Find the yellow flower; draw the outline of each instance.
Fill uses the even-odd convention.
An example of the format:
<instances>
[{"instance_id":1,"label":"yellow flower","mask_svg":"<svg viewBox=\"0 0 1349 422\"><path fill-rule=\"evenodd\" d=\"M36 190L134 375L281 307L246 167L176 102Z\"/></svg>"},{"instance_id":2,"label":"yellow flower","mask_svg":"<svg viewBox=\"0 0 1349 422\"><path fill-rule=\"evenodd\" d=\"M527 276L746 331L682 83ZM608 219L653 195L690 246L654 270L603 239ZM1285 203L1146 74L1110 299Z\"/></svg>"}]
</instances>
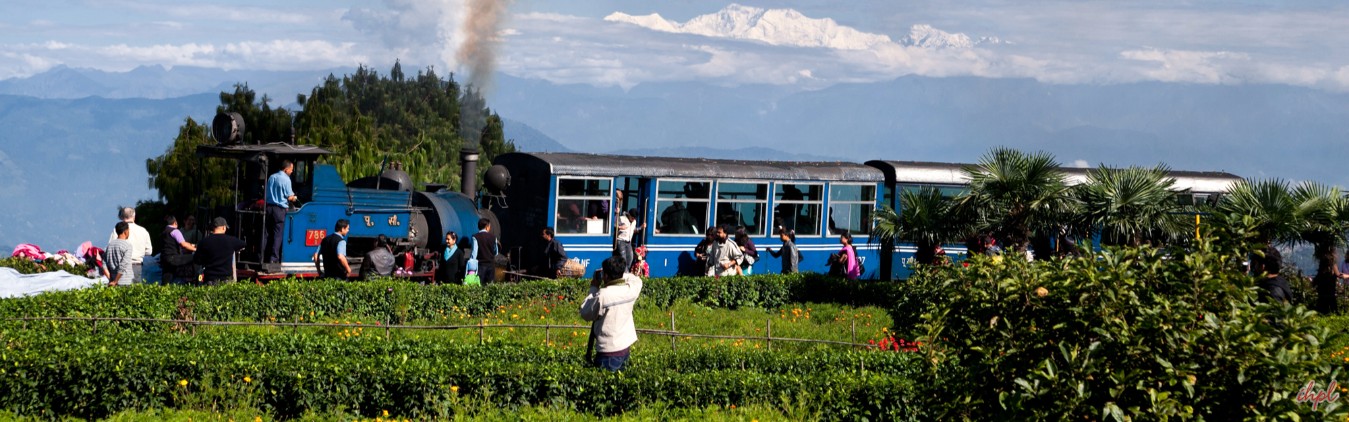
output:
<instances>
[{"instance_id":1,"label":"yellow flower","mask_svg":"<svg viewBox=\"0 0 1349 422\"><path fill-rule=\"evenodd\" d=\"M452 385L450 388L451 392L457 394L458 390L459 392L459 387L456 385Z\"/></svg>"},{"instance_id":2,"label":"yellow flower","mask_svg":"<svg viewBox=\"0 0 1349 422\"><path fill-rule=\"evenodd\" d=\"M382 416L384 417L388 417L389 416L389 412L387 410L383 410L382 412Z\"/></svg>"},{"instance_id":3,"label":"yellow flower","mask_svg":"<svg viewBox=\"0 0 1349 422\"><path fill-rule=\"evenodd\" d=\"M247 376L246 376L242 379L247 383L251 383L251 377Z\"/></svg>"},{"instance_id":4,"label":"yellow flower","mask_svg":"<svg viewBox=\"0 0 1349 422\"><path fill-rule=\"evenodd\" d=\"M260 417L262 416L255 416L254 422L261 422L264 420Z\"/></svg>"},{"instance_id":5,"label":"yellow flower","mask_svg":"<svg viewBox=\"0 0 1349 422\"><path fill-rule=\"evenodd\" d=\"M184 379L182 380L180 380L178 384L183 387L185 387L188 385L188 381Z\"/></svg>"},{"instance_id":6,"label":"yellow flower","mask_svg":"<svg viewBox=\"0 0 1349 422\"><path fill-rule=\"evenodd\" d=\"M1044 297L1048 295L1049 293L1047 289L1043 287L1039 287L1035 290L1035 294L1040 297Z\"/></svg>"}]
</instances>

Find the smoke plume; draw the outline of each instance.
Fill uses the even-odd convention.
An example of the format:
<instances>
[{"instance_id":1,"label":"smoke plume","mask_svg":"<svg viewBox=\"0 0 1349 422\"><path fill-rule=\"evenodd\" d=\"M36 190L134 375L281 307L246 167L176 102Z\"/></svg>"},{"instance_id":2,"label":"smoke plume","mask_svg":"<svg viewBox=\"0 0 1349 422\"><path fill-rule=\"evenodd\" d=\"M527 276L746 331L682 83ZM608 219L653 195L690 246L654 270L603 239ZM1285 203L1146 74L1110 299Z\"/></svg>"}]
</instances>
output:
<instances>
[{"instance_id":1,"label":"smoke plume","mask_svg":"<svg viewBox=\"0 0 1349 422\"><path fill-rule=\"evenodd\" d=\"M496 63L496 49L499 43L498 33L510 0L468 0L466 4L467 12L464 24L464 39L456 54L459 63L467 67L470 84L480 91L487 90L490 86Z\"/></svg>"}]
</instances>

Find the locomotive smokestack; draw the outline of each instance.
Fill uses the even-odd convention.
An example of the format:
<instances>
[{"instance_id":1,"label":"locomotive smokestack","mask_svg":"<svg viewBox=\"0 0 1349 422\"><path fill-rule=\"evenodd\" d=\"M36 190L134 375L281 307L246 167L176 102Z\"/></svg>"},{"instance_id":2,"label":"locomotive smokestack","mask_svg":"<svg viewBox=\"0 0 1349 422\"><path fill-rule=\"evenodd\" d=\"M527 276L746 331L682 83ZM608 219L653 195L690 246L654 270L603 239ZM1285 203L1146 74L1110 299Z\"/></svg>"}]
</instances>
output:
<instances>
[{"instance_id":1,"label":"locomotive smokestack","mask_svg":"<svg viewBox=\"0 0 1349 422\"><path fill-rule=\"evenodd\" d=\"M476 167L479 156L477 146L465 145L461 151L461 160L462 174L461 179L462 183L461 192L470 198L473 198L476 202Z\"/></svg>"}]
</instances>

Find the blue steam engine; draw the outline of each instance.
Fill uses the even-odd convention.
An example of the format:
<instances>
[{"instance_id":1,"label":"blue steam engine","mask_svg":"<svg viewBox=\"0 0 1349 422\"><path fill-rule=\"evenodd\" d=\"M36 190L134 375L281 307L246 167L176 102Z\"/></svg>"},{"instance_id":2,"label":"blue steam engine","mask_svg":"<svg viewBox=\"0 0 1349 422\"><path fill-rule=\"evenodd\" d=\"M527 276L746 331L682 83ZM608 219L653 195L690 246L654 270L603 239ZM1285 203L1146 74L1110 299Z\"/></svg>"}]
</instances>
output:
<instances>
[{"instance_id":1,"label":"blue steam engine","mask_svg":"<svg viewBox=\"0 0 1349 422\"><path fill-rule=\"evenodd\" d=\"M375 246L375 239L382 234L395 242L394 249L400 256L409 251L414 261L407 275L416 278L431 278L433 265L424 257L444 247L444 233L451 230L464 235L475 233L480 217L496 222L492 213L475 205L477 153L473 151L464 152L464 192L454 192L441 185L429 185L422 191L416 190L409 175L397 168L383 169L380 174L344 183L334 166L315 162L332 152L318 147L281 142L247 145L239 143L244 126L242 117L235 113L221 113L213 121L213 133L218 145L199 146L196 152L199 157L228 159L236 163L232 204L216 207L211 216L224 216L230 224L228 232L244 240L248 244L238 256L238 278L277 279L289 276L316 277L320 274L313 259L323 238L332 233L338 219L350 221L347 254L353 272L359 271L363 255ZM298 200L286 211L282 229L280 262L263 263L269 224L264 198L267 177L281 170L285 161L293 162L292 185ZM501 190L505 188L488 185L488 189Z\"/></svg>"}]
</instances>

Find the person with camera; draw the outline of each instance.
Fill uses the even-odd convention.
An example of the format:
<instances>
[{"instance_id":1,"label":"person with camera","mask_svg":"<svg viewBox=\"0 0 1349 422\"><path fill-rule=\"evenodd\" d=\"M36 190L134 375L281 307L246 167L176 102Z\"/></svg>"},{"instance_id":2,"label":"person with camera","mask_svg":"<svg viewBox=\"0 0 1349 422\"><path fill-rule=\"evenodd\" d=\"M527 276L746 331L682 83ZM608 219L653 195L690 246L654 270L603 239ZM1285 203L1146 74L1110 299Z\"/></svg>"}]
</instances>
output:
<instances>
[{"instance_id":1,"label":"person with camera","mask_svg":"<svg viewBox=\"0 0 1349 422\"><path fill-rule=\"evenodd\" d=\"M612 256L603 261L602 268L594 273L588 294L580 308L580 315L583 319L592 323L590 335L586 351L586 360L603 369L616 372L623 369L630 355L630 347L638 340L632 313L636 301L640 296L643 285L642 278L624 271L624 258L620 256Z\"/></svg>"}]
</instances>

